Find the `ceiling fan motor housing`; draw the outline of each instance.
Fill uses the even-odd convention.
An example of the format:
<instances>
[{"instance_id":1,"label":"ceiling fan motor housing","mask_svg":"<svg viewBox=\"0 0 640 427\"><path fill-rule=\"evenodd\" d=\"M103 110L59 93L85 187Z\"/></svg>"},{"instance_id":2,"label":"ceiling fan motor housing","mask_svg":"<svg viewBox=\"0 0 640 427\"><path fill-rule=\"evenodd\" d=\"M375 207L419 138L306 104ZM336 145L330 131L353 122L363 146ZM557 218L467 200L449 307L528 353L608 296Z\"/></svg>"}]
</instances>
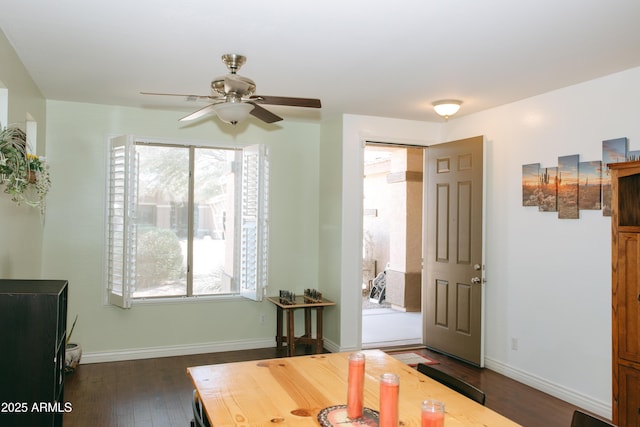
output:
<instances>
[{"instance_id":1,"label":"ceiling fan motor housing","mask_svg":"<svg viewBox=\"0 0 640 427\"><path fill-rule=\"evenodd\" d=\"M215 95L227 96L232 94L241 98L246 98L252 95L256 89L255 83L249 78L235 74L228 74L228 75L217 77L211 82L212 93Z\"/></svg>"},{"instance_id":2,"label":"ceiling fan motor housing","mask_svg":"<svg viewBox=\"0 0 640 427\"><path fill-rule=\"evenodd\" d=\"M246 57L242 55L236 54L230 53L232 54L226 54L222 55L222 60L226 65L230 72L235 74L240 67L246 62Z\"/></svg>"}]
</instances>

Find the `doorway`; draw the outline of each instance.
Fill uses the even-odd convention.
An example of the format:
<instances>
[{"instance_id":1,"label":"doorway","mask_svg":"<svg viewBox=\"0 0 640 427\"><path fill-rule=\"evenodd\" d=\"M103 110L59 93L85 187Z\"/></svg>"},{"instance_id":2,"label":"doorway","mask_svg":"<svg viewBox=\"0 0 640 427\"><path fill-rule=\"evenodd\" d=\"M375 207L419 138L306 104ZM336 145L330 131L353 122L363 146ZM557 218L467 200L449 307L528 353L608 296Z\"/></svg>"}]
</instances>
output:
<instances>
[{"instance_id":1,"label":"doorway","mask_svg":"<svg viewBox=\"0 0 640 427\"><path fill-rule=\"evenodd\" d=\"M367 142L364 149L362 273L362 348L373 348L418 345L423 344L423 328L421 302L422 286L422 269L423 173L425 147Z\"/></svg>"}]
</instances>

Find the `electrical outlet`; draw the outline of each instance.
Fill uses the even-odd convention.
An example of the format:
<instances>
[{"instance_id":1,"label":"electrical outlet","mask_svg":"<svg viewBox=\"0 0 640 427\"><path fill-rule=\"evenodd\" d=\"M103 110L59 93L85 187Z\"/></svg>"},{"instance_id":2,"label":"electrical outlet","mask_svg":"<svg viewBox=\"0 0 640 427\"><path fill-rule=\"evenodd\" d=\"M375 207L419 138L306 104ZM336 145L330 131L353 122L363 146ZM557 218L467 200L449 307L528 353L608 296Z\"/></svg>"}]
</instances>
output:
<instances>
[{"instance_id":1,"label":"electrical outlet","mask_svg":"<svg viewBox=\"0 0 640 427\"><path fill-rule=\"evenodd\" d=\"M513 338L512 336L511 341L511 349L515 351L519 350L518 349L519 343L518 338Z\"/></svg>"},{"instance_id":2,"label":"electrical outlet","mask_svg":"<svg viewBox=\"0 0 640 427\"><path fill-rule=\"evenodd\" d=\"M264 325L265 323L265 316L264 314L260 314L259 319L259 323L260 325Z\"/></svg>"}]
</instances>

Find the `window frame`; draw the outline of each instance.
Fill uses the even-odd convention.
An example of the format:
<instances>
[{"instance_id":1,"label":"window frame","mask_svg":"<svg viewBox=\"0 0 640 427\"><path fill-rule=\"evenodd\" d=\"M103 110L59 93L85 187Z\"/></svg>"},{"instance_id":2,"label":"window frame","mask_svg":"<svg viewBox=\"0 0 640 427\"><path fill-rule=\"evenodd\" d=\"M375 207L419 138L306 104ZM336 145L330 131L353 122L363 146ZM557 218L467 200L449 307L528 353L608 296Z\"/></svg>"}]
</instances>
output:
<instances>
[{"instance_id":1,"label":"window frame","mask_svg":"<svg viewBox=\"0 0 640 427\"><path fill-rule=\"evenodd\" d=\"M109 138L107 145L105 236L105 303L127 309L136 304L189 302L193 301L251 299L259 302L264 298L268 284L269 198L269 152L265 145L251 145L198 143L123 135ZM135 276L136 209L138 201L137 186L138 163L135 150L137 145L147 144L189 148L189 206L193 209L194 161L193 152L199 148L241 151L242 161L233 163L237 169L234 223L234 256L233 279L236 284L234 293L193 295L193 246L194 220L193 215L189 215L188 227L187 276L187 296L158 296L134 298ZM251 219L255 228L254 245L250 248L243 244L243 226L248 217L256 213ZM247 206L241 202L247 198L247 175L251 175L257 186L253 189L256 197L252 199L254 212L246 212ZM114 213L115 197L120 197L119 201L124 204L121 217L116 220ZM121 166L119 187L115 187L114 173L117 166ZM256 169L247 168L247 156L254 156ZM121 253L117 252L119 242L123 245ZM123 237L117 241L120 232Z\"/></svg>"}]
</instances>

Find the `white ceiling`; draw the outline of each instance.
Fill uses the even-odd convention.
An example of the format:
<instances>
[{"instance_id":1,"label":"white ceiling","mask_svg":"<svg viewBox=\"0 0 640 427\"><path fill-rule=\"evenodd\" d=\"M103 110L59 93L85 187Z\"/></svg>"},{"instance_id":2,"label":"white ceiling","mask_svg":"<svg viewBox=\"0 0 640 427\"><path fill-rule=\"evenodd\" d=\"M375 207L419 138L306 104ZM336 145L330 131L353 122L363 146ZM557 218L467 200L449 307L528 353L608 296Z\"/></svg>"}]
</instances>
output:
<instances>
[{"instance_id":1,"label":"white ceiling","mask_svg":"<svg viewBox=\"0 0 640 427\"><path fill-rule=\"evenodd\" d=\"M211 80L228 72L220 58L223 53L241 53L249 58L239 73L256 81L256 94L322 99L323 109L266 106L286 118L317 119L343 113L421 120L442 120L432 112L431 102L445 98L456 98L464 101L459 115L472 113L640 65L640 0L397 0L393 1L365 0L233 0L227 1L205 0L0 0L0 26L44 96L49 99L190 111L206 105L177 98L139 95L140 91L208 95Z\"/></svg>"}]
</instances>

